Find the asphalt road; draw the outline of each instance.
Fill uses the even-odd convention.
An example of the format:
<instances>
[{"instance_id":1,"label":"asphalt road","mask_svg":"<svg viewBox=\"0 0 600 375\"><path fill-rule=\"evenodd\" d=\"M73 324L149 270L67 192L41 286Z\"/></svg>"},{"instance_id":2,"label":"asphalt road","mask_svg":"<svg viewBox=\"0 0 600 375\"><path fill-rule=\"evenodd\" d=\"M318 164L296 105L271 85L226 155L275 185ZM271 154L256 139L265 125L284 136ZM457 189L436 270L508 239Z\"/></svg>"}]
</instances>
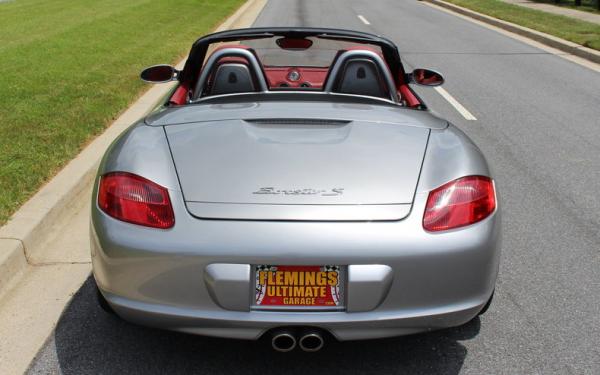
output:
<instances>
[{"instance_id":1,"label":"asphalt road","mask_svg":"<svg viewBox=\"0 0 600 375\"><path fill-rule=\"evenodd\" d=\"M398 44L407 68L428 67L441 71L448 80L444 88L478 119L469 122L434 89L417 89L432 109L467 132L484 151L495 173L504 213L503 257L495 300L487 314L463 327L416 336L362 342L332 343L319 353L307 355L300 352L274 354L266 344L190 336L132 326L102 312L95 303L93 289L89 280L74 297L51 337L34 362L29 373L111 373L304 374L333 373L356 374L424 373L519 374L527 373L600 374L600 154L600 74L576 64L414 0L271 0L257 21L258 26L325 26L364 30L386 35Z\"/></svg>"}]
</instances>

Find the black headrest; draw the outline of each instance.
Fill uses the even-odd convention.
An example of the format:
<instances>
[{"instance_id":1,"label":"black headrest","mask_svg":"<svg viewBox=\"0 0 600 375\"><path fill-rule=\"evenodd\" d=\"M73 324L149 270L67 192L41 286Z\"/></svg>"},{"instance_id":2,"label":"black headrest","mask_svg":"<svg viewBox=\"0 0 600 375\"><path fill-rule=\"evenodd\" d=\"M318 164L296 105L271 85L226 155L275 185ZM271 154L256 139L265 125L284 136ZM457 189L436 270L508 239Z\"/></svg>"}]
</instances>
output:
<instances>
[{"instance_id":1,"label":"black headrest","mask_svg":"<svg viewBox=\"0 0 600 375\"><path fill-rule=\"evenodd\" d=\"M361 58L348 60L337 83L334 87L334 90L340 93L372 96L385 98L389 97L384 87L380 71L377 66L372 60Z\"/></svg>"},{"instance_id":2,"label":"black headrest","mask_svg":"<svg viewBox=\"0 0 600 375\"><path fill-rule=\"evenodd\" d=\"M376 53L369 50L354 49L347 51L340 51L334 60L324 86L324 91L329 92L377 97L391 100L397 102L397 96L395 88L395 84L390 71L382 57Z\"/></svg>"},{"instance_id":3,"label":"black headrest","mask_svg":"<svg viewBox=\"0 0 600 375\"><path fill-rule=\"evenodd\" d=\"M198 100L201 96L234 93L257 92L268 90L266 78L261 65L253 51L249 49L241 48L230 47L217 50L211 55L205 64L195 86L192 97L192 101Z\"/></svg>"},{"instance_id":4,"label":"black headrest","mask_svg":"<svg viewBox=\"0 0 600 375\"><path fill-rule=\"evenodd\" d=\"M250 71L247 65L238 63L222 63L216 70L213 77L209 93L211 95L218 95L235 93L252 92L257 91Z\"/></svg>"}]
</instances>

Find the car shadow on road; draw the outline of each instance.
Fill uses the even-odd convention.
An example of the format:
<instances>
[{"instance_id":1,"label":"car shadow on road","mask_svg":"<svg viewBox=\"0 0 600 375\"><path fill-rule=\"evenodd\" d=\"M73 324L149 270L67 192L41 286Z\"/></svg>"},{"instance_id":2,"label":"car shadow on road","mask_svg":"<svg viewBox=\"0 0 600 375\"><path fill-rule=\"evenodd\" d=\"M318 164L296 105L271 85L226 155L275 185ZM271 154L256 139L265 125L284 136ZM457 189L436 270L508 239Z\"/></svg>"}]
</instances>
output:
<instances>
[{"instance_id":1,"label":"car shadow on road","mask_svg":"<svg viewBox=\"0 0 600 375\"><path fill-rule=\"evenodd\" d=\"M240 374L318 374L322 373L365 374L458 374L468 351L459 341L471 338L478 334L480 326L478 318L462 327L425 334L390 339L348 342L329 342L324 349L316 353L305 353L299 350L288 353L275 353L267 343L202 337L158 330L132 325L104 312L97 306L94 283L91 276L76 294L59 321L54 336L58 365L64 375L91 373L119 374L128 373L159 374L165 373Z\"/></svg>"}]
</instances>

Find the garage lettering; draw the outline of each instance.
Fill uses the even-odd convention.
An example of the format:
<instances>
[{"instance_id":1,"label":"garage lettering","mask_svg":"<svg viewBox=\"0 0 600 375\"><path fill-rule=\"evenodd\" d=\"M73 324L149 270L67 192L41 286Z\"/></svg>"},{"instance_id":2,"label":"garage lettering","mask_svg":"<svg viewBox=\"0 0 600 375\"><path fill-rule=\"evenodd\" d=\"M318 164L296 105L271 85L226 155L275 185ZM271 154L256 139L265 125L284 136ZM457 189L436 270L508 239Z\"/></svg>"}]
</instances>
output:
<instances>
[{"instance_id":1,"label":"garage lettering","mask_svg":"<svg viewBox=\"0 0 600 375\"><path fill-rule=\"evenodd\" d=\"M337 286L339 279L338 271L259 271L258 278L259 284L266 286L265 294L266 298L275 297L281 298L284 305L315 305L316 298L327 298L328 287Z\"/></svg>"},{"instance_id":2,"label":"garage lettering","mask_svg":"<svg viewBox=\"0 0 600 375\"><path fill-rule=\"evenodd\" d=\"M292 286L296 285L301 286L336 286L338 283L338 273L334 271L327 272L323 271L308 271L304 272L286 271L281 272L273 271L259 271L259 283L263 285L286 286Z\"/></svg>"}]
</instances>

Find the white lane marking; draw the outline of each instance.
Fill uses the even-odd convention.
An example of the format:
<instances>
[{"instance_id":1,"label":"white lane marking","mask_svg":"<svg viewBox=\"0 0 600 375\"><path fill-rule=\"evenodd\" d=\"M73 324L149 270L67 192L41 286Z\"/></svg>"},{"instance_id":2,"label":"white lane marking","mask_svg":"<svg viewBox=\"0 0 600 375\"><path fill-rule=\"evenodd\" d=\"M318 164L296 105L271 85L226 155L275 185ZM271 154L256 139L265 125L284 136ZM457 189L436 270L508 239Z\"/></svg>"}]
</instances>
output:
<instances>
[{"instance_id":1,"label":"white lane marking","mask_svg":"<svg viewBox=\"0 0 600 375\"><path fill-rule=\"evenodd\" d=\"M477 120L475 116L472 114L452 96L446 90L439 86L434 87L434 89L447 101L463 116L466 120L473 121Z\"/></svg>"},{"instance_id":2,"label":"white lane marking","mask_svg":"<svg viewBox=\"0 0 600 375\"><path fill-rule=\"evenodd\" d=\"M370 25L370 22L363 16L362 15L358 15L358 18L366 25Z\"/></svg>"}]
</instances>

